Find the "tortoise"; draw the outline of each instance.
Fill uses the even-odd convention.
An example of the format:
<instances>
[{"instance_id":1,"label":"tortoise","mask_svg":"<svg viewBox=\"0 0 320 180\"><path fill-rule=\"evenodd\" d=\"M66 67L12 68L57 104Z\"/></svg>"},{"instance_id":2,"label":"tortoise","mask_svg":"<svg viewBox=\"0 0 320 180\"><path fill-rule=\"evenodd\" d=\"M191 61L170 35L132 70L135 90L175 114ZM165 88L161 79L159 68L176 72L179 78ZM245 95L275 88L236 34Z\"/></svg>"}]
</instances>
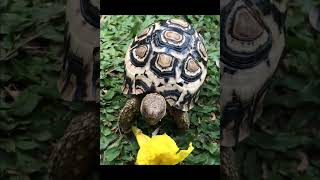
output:
<instances>
[{"instance_id":1,"label":"tortoise","mask_svg":"<svg viewBox=\"0 0 320 180\"><path fill-rule=\"evenodd\" d=\"M120 112L119 117L119 123L120 129L124 132L129 132L136 116L140 112L146 122L151 125L155 125L167 114L173 116L178 128L185 130L189 128L188 110L192 109L199 96L199 90L206 77L208 56L203 37L187 22L181 19L169 19L157 22L149 26L136 36L128 48L124 61L125 69L124 84L122 90L123 93L131 97Z\"/></svg>"},{"instance_id":2,"label":"tortoise","mask_svg":"<svg viewBox=\"0 0 320 180\"><path fill-rule=\"evenodd\" d=\"M62 100L67 101L74 101L81 102L85 107L85 111L72 118L62 137L55 143L48 159L48 180L73 179L81 180L88 179L93 179L95 173L92 173L97 167L95 159L99 157L99 80L100 62L99 64L100 47L99 33L100 3L98 0L66 0L66 19L64 39L64 55L61 60L62 60L61 72L57 84Z\"/></svg>"},{"instance_id":3,"label":"tortoise","mask_svg":"<svg viewBox=\"0 0 320 180\"><path fill-rule=\"evenodd\" d=\"M240 178L237 168L237 164L235 150L242 141L250 135L250 131L255 123L262 113L263 100L284 51L285 45L285 23L287 7L287 0L277 1L259 1L253 0L243 1L229 0L227 1L221 1L221 47L220 76L221 92L220 96L221 118L220 136L221 168L222 176L228 179L236 180Z\"/></svg>"}]
</instances>

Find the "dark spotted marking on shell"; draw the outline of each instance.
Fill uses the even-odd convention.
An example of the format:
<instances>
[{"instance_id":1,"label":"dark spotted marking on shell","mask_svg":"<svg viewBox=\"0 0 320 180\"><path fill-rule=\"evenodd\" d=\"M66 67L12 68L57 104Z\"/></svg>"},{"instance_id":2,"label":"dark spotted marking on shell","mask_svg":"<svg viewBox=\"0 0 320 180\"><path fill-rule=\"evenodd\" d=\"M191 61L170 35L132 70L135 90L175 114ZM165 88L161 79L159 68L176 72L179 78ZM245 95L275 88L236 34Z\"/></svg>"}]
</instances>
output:
<instances>
[{"instance_id":1,"label":"dark spotted marking on shell","mask_svg":"<svg viewBox=\"0 0 320 180\"><path fill-rule=\"evenodd\" d=\"M177 90L166 90L162 93L160 94L165 97L167 100L167 98L175 100L178 100L179 96L180 98L181 93Z\"/></svg>"},{"instance_id":2,"label":"dark spotted marking on shell","mask_svg":"<svg viewBox=\"0 0 320 180\"><path fill-rule=\"evenodd\" d=\"M150 91L150 87L143 81L139 79L138 80L137 79L135 83L136 85L136 90L139 89L141 90L139 91L143 91L139 93L149 92Z\"/></svg>"},{"instance_id":3,"label":"dark spotted marking on shell","mask_svg":"<svg viewBox=\"0 0 320 180\"><path fill-rule=\"evenodd\" d=\"M183 83L179 82L181 83L178 83L176 84L182 87L183 85Z\"/></svg>"},{"instance_id":4,"label":"dark spotted marking on shell","mask_svg":"<svg viewBox=\"0 0 320 180\"><path fill-rule=\"evenodd\" d=\"M181 42L183 38L183 36L177 32L173 31L166 31L164 34L165 38L172 41L177 42Z\"/></svg>"}]
</instances>

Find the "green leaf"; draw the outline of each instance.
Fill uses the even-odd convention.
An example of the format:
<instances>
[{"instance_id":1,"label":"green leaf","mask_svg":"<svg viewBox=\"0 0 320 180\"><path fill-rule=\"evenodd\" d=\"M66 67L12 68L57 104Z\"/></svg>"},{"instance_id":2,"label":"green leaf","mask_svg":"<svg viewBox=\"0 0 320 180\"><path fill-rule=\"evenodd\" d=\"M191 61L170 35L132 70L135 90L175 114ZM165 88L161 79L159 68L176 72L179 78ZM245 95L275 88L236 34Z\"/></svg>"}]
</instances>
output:
<instances>
[{"instance_id":1,"label":"green leaf","mask_svg":"<svg viewBox=\"0 0 320 180\"><path fill-rule=\"evenodd\" d=\"M4 13L0 14L0 22L3 22L1 23L6 25L4 26L5 25L0 26L0 34L9 34L16 31L20 25L27 21L27 20L24 16L20 14L10 13Z\"/></svg>"},{"instance_id":2,"label":"green leaf","mask_svg":"<svg viewBox=\"0 0 320 180\"><path fill-rule=\"evenodd\" d=\"M305 109L298 109L292 116L289 122L288 123L287 127L292 130L295 130L300 128L304 128L307 123L310 122L317 117L318 113L319 112L312 112L306 113L307 109L307 108Z\"/></svg>"},{"instance_id":3,"label":"green leaf","mask_svg":"<svg viewBox=\"0 0 320 180\"><path fill-rule=\"evenodd\" d=\"M15 144L14 140L10 139L4 139L0 138L0 149L2 149L6 151L7 152L15 152L16 148L16 144Z\"/></svg>"},{"instance_id":4,"label":"green leaf","mask_svg":"<svg viewBox=\"0 0 320 180\"><path fill-rule=\"evenodd\" d=\"M40 170L40 169L45 167L45 163L33 157L29 154L28 153L20 152L18 150L17 157L17 168L23 172L28 173L33 173Z\"/></svg>"},{"instance_id":5,"label":"green leaf","mask_svg":"<svg viewBox=\"0 0 320 180\"><path fill-rule=\"evenodd\" d=\"M111 134L112 132L110 128L102 127L102 129L101 133L105 136L107 136Z\"/></svg>"},{"instance_id":6,"label":"green leaf","mask_svg":"<svg viewBox=\"0 0 320 180\"><path fill-rule=\"evenodd\" d=\"M260 177L260 171L259 166L257 162L257 158L256 149L255 151L254 149L249 152L248 152L246 156L246 160L244 162L244 174L246 175L246 179L251 180L256 180L257 177Z\"/></svg>"},{"instance_id":7,"label":"green leaf","mask_svg":"<svg viewBox=\"0 0 320 180\"><path fill-rule=\"evenodd\" d=\"M104 96L104 99L107 100L111 100L115 95L115 91L109 90L106 96Z\"/></svg>"},{"instance_id":8,"label":"green leaf","mask_svg":"<svg viewBox=\"0 0 320 180\"><path fill-rule=\"evenodd\" d=\"M284 178L282 178L282 176L278 174L272 174L269 179L272 180L284 180Z\"/></svg>"},{"instance_id":9,"label":"green leaf","mask_svg":"<svg viewBox=\"0 0 320 180\"><path fill-rule=\"evenodd\" d=\"M32 87L34 91L35 92L36 92L40 95L47 99L55 99L60 98L61 95L55 83L50 85L46 85L38 86L40 85L34 86L32 86Z\"/></svg>"},{"instance_id":10,"label":"green leaf","mask_svg":"<svg viewBox=\"0 0 320 180\"><path fill-rule=\"evenodd\" d=\"M188 158L189 160L195 164L203 164L204 161L205 163L206 159L207 161L208 155L209 154L203 153L200 154L195 156L191 156L190 154L190 158Z\"/></svg>"},{"instance_id":11,"label":"green leaf","mask_svg":"<svg viewBox=\"0 0 320 180\"><path fill-rule=\"evenodd\" d=\"M205 165L219 165L219 156L217 157L209 157L205 163Z\"/></svg>"},{"instance_id":12,"label":"green leaf","mask_svg":"<svg viewBox=\"0 0 320 180\"><path fill-rule=\"evenodd\" d=\"M9 169L14 169L16 165L15 164L15 154L13 153L9 153L4 151L0 149L0 160L1 158L0 165L0 171L6 170Z\"/></svg>"},{"instance_id":13,"label":"green leaf","mask_svg":"<svg viewBox=\"0 0 320 180\"><path fill-rule=\"evenodd\" d=\"M49 132L51 131L46 130L44 131L32 133L32 137L38 141L48 141L52 136L53 135Z\"/></svg>"},{"instance_id":14,"label":"green leaf","mask_svg":"<svg viewBox=\"0 0 320 180\"><path fill-rule=\"evenodd\" d=\"M18 116L23 116L27 115L33 111L34 109L38 104L41 99L41 97L33 92L29 91L30 90L25 90L19 95L13 106L11 110L12 114Z\"/></svg>"},{"instance_id":15,"label":"green leaf","mask_svg":"<svg viewBox=\"0 0 320 180\"><path fill-rule=\"evenodd\" d=\"M7 74L0 74L0 82L6 82L11 79L11 76Z\"/></svg>"},{"instance_id":16,"label":"green leaf","mask_svg":"<svg viewBox=\"0 0 320 180\"><path fill-rule=\"evenodd\" d=\"M214 111L214 108L211 106L197 106L193 108L193 110L198 112L205 113L209 113Z\"/></svg>"},{"instance_id":17,"label":"green leaf","mask_svg":"<svg viewBox=\"0 0 320 180\"><path fill-rule=\"evenodd\" d=\"M0 121L0 130L5 131L10 131L14 129L19 124L16 122L8 123L6 122Z\"/></svg>"},{"instance_id":18,"label":"green leaf","mask_svg":"<svg viewBox=\"0 0 320 180\"><path fill-rule=\"evenodd\" d=\"M131 30L130 35L130 37L132 37L136 36L139 31L140 31L141 27L141 22L139 19L134 25Z\"/></svg>"},{"instance_id":19,"label":"green leaf","mask_svg":"<svg viewBox=\"0 0 320 180\"><path fill-rule=\"evenodd\" d=\"M107 149L104 153L105 161L110 161L108 162L112 161L120 155L120 151L121 152L119 147L114 147Z\"/></svg>"},{"instance_id":20,"label":"green leaf","mask_svg":"<svg viewBox=\"0 0 320 180\"><path fill-rule=\"evenodd\" d=\"M3 0L1 1L0 2L0 9L5 8L8 6L9 2L9 0Z\"/></svg>"},{"instance_id":21,"label":"green leaf","mask_svg":"<svg viewBox=\"0 0 320 180\"><path fill-rule=\"evenodd\" d=\"M26 140L18 140L16 141L16 145L19 149L24 150L31 150L36 148L40 146L34 141L29 139L24 139Z\"/></svg>"},{"instance_id":22,"label":"green leaf","mask_svg":"<svg viewBox=\"0 0 320 180\"><path fill-rule=\"evenodd\" d=\"M204 144L204 148L209 151L212 155L217 154L219 149L219 145L216 143L212 143L214 142L208 144Z\"/></svg>"},{"instance_id":23,"label":"green leaf","mask_svg":"<svg viewBox=\"0 0 320 180\"><path fill-rule=\"evenodd\" d=\"M56 3L46 7L34 7L32 11L32 15L34 20L37 21L47 21L52 18L57 17L59 14L64 12L64 6L65 5Z\"/></svg>"},{"instance_id":24,"label":"green leaf","mask_svg":"<svg viewBox=\"0 0 320 180\"><path fill-rule=\"evenodd\" d=\"M274 136L266 134L255 132L253 132L251 136L250 136L248 140L248 144L256 146L259 146L260 148L284 152L290 149L294 148L298 146L307 144L311 142L311 139L305 136L298 136L287 134L281 134Z\"/></svg>"},{"instance_id":25,"label":"green leaf","mask_svg":"<svg viewBox=\"0 0 320 180\"><path fill-rule=\"evenodd\" d=\"M100 139L100 150L102 150L106 149L109 145L109 144L115 140L116 140L117 136L115 134L111 134L107 136L101 136Z\"/></svg>"},{"instance_id":26,"label":"green leaf","mask_svg":"<svg viewBox=\"0 0 320 180\"><path fill-rule=\"evenodd\" d=\"M51 26L47 27L44 31L46 32L42 34L41 37L46 39L51 40L55 42L63 42L64 38L64 37L63 33L60 33L55 30L54 27Z\"/></svg>"}]
</instances>

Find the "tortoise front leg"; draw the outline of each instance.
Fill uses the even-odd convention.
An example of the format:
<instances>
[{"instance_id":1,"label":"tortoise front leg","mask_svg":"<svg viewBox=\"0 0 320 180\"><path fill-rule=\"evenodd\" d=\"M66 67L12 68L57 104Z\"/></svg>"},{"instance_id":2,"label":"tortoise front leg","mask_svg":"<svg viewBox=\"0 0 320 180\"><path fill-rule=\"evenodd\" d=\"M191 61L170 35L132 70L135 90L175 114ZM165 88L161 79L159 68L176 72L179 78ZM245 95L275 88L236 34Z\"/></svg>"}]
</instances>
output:
<instances>
[{"instance_id":1,"label":"tortoise front leg","mask_svg":"<svg viewBox=\"0 0 320 180\"><path fill-rule=\"evenodd\" d=\"M173 117L176 123L178 128L184 130L185 130L189 129L190 123L188 113L187 111L181 111L181 110L170 107L169 109L168 107L170 115Z\"/></svg>"},{"instance_id":2,"label":"tortoise front leg","mask_svg":"<svg viewBox=\"0 0 320 180\"><path fill-rule=\"evenodd\" d=\"M220 146L220 151L221 167L220 165L221 179L224 180L238 180L240 179L236 162L235 151L231 148L233 147L228 147Z\"/></svg>"},{"instance_id":3,"label":"tortoise front leg","mask_svg":"<svg viewBox=\"0 0 320 180\"><path fill-rule=\"evenodd\" d=\"M139 110L141 102L141 98L137 96L134 96L126 102L125 106L123 107L119 114L119 121L118 119L120 130L125 133L131 132L130 131L132 126L135 121L135 117L139 114Z\"/></svg>"}]
</instances>

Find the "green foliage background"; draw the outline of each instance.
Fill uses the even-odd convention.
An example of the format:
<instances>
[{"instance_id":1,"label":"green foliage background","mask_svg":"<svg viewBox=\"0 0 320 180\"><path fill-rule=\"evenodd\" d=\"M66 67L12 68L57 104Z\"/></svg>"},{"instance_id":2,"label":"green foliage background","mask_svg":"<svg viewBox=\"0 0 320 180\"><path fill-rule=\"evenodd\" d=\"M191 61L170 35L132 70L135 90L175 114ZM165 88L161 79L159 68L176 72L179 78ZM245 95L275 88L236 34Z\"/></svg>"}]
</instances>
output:
<instances>
[{"instance_id":1,"label":"green foliage background","mask_svg":"<svg viewBox=\"0 0 320 180\"><path fill-rule=\"evenodd\" d=\"M105 21L101 27L100 37L101 41L100 48L100 56L101 62L100 69L100 84L101 88L100 101L101 107L100 111L101 127L100 149L101 155L100 163L106 165L117 164L115 165L128 164L134 164L135 159L138 151L138 145L133 134L121 134L118 129L117 119L119 111L125 104L127 97L121 93L121 89L123 81L124 69L124 59L127 48L132 41L135 35L141 32L149 25L159 20L175 18L185 18L182 16L106 16ZM166 117L160 124L155 127L148 126L141 118L137 119L139 128L147 135L151 135L156 128L160 127L158 134L166 133L173 138L182 149L186 149L189 143L192 142L195 149L187 159L181 164L197 164L216 165L220 164L219 145L217 142L219 138L219 125L220 121L218 104L219 90L219 71L215 61L219 61L220 53L220 16L198 16L187 16L191 21L195 29L203 35L206 44L208 55L208 71L207 78L201 90L200 96L196 105L189 113L191 121L191 126L189 130L185 132L181 132L177 130L174 122L170 117Z\"/></svg>"},{"instance_id":2,"label":"green foliage background","mask_svg":"<svg viewBox=\"0 0 320 180\"><path fill-rule=\"evenodd\" d=\"M51 148L55 141L63 135L65 128L74 113L69 107L80 110L75 106L68 106L73 103L65 103L59 100L60 95L56 88L57 78L59 75L61 60L61 51L63 47L64 33L65 11L64 0L0 0L0 43L0 179L11 180L35 180L47 178L47 159L51 151Z\"/></svg>"}]
</instances>

